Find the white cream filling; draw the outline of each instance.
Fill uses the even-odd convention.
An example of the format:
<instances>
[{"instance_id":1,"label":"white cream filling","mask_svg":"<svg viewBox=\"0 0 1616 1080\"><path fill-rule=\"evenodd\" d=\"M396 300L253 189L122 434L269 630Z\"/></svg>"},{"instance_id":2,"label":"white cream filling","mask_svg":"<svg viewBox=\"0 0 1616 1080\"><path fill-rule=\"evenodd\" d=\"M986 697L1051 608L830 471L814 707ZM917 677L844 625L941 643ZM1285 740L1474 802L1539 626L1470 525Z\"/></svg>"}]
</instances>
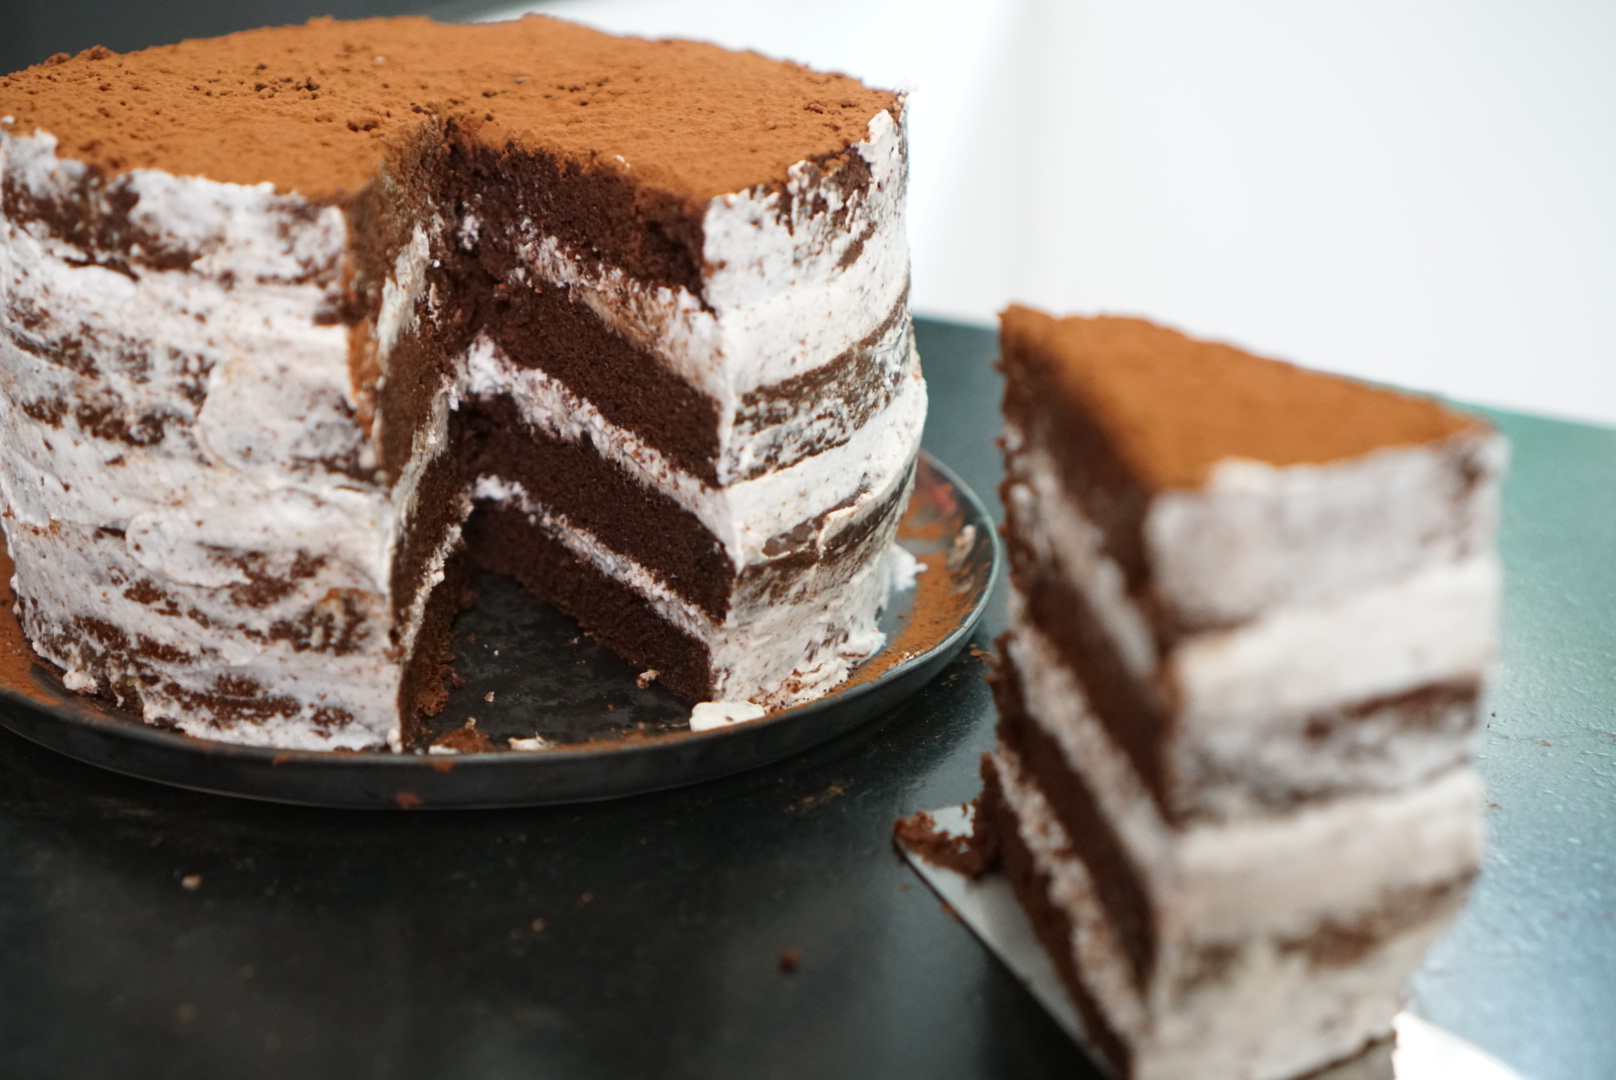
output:
<instances>
[{"instance_id":1,"label":"white cream filling","mask_svg":"<svg viewBox=\"0 0 1616 1080\"><path fill-rule=\"evenodd\" d=\"M1237 628L1192 636L1176 646L1166 664L1182 704L1179 716L1187 739L1211 741L1259 716L1302 715L1334 706L1404 693L1436 682L1483 679L1494 657L1500 572L1496 557L1489 552L1457 562L1426 567L1401 580L1372 587L1348 598L1277 610Z\"/></svg>"},{"instance_id":2,"label":"white cream filling","mask_svg":"<svg viewBox=\"0 0 1616 1080\"><path fill-rule=\"evenodd\" d=\"M1354 964L1314 965L1302 951L1288 950L1276 937L1258 932L1221 943L1232 946L1213 976L1185 983L1174 978L1169 963L1143 991L1136 986L1124 952L1089 875L1052 807L1014 754L1002 748L993 755L1004 796L1037 869L1049 878L1051 900L1066 912L1072 928L1070 947L1082 982L1133 1055L1131 1074L1137 1080L1181 1080L1185 1077L1237 1076L1257 1080L1284 1080L1349 1055L1369 1041L1389 1035L1404 984L1453 913L1445 910L1391 933ZM1247 893L1252 904L1265 904L1262 865L1253 865Z\"/></svg>"},{"instance_id":3,"label":"white cream filling","mask_svg":"<svg viewBox=\"0 0 1616 1080\"><path fill-rule=\"evenodd\" d=\"M851 498L859 501L847 514L888 495L906 474L918 445L926 414L926 388L915 361L900 393L846 442L779 470L717 488L682 470L632 432L611 423L594 406L542 371L516 366L487 336L479 336L467 355L466 396L510 396L525 422L559 440L587 443L598 453L650 487L663 491L695 516L723 545L734 567L742 567L764 560L763 549L771 539Z\"/></svg>"}]
</instances>

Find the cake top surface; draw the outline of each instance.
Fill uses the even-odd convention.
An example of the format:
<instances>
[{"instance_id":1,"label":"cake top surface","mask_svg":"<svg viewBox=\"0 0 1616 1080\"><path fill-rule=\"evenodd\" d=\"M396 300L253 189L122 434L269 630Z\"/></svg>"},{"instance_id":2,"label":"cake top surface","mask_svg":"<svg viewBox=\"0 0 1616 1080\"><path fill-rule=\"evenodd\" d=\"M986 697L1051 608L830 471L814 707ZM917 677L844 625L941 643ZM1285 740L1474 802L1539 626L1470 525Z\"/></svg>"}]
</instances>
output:
<instances>
[{"instance_id":1,"label":"cake top surface","mask_svg":"<svg viewBox=\"0 0 1616 1080\"><path fill-rule=\"evenodd\" d=\"M1155 489L1201 487L1217 463L1227 459L1253 460L1276 466L1326 463L1355 457L1381 448L1422 444L1486 427L1482 422L1434 401L1252 355L1228 345L1198 340L1141 319L1109 316L1059 318L1014 305L1001 316L1005 350L1037 355L1048 369L1050 388L1067 408L1076 409L1104 427L1111 440L1145 483Z\"/></svg>"},{"instance_id":2,"label":"cake top surface","mask_svg":"<svg viewBox=\"0 0 1616 1080\"><path fill-rule=\"evenodd\" d=\"M88 162L111 174L147 168L244 184L264 183L317 200L357 190L377 171L389 148L404 143L426 115L453 118L490 145L541 148L570 159L629 173L645 183L696 202L780 180L798 161L837 153L863 138L874 115L897 107L897 97L847 77L695 42L620 38L559 20L530 15L514 22L462 25L409 17L342 22L323 19L118 55L98 46L71 58L63 55L0 79L0 115L14 118L4 129L19 136L43 129L59 138L58 155Z\"/></svg>"}]
</instances>

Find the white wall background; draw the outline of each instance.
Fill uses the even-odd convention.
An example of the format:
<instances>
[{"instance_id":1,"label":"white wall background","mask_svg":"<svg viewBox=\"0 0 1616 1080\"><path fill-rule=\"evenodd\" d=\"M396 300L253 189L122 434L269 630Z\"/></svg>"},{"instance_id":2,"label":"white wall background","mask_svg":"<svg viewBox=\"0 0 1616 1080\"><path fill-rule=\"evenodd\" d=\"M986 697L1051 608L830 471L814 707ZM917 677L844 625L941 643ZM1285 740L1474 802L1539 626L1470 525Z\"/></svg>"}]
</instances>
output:
<instances>
[{"instance_id":1,"label":"white wall background","mask_svg":"<svg viewBox=\"0 0 1616 1080\"><path fill-rule=\"evenodd\" d=\"M514 6L494 17L535 9L620 32L711 39L910 90L913 299L917 312L986 323L1010 299L1061 311L1136 313L1302 363L1489 404L1616 424L1616 4L1606 0L1222 0L1133 0L552 0Z\"/></svg>"}]
</instances>

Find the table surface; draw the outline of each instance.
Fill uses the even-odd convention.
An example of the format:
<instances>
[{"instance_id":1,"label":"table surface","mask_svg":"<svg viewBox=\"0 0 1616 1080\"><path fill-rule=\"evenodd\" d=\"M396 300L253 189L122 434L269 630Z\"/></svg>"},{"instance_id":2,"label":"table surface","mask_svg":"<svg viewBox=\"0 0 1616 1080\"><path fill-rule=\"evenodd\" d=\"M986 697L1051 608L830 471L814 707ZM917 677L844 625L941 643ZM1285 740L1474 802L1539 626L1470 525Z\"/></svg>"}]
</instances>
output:
<instances>
[{"instance_id":1,"label":"table surface","mask_svg":"<svg viewBox=\"0 0 1616 1080\"><path fill-rule=\"evenodd\" d=\"M909 703L851 735L780 765L680 791L577 807L487 812L326 812L244 802L160 787L74 763L0 731L0 1077L556 1077L1091 1076L1062 1032L900 861L888 838L895 816L972 798L995 716L974 648ZM1502 659L1478 750L1491 801L1491 846L1470 906L1414 982L1412 1007L1538 1080L1616 1076L1616 684L1616 431L1495 413L1515 447L1500 541L1507 570ZM990 331L925 321L917 329L933 400L924 443L996 507L998 380ZM974 641L983 650L1004 623L1000 596ZM779 966L784 949L801 952L794 974Z\"/></svg>"}]
</instances>

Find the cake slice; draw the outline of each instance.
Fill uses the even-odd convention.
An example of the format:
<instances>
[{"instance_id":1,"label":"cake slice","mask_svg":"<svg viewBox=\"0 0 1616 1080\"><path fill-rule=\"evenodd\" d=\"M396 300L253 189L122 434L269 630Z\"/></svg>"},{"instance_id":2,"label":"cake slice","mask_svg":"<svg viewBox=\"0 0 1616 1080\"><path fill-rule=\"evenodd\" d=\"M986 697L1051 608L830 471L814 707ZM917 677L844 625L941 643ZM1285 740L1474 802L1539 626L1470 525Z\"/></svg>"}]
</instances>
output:
<instances>
[{"instance_id":1,"label":"cake slice","mask_svg":"<svg viewBox=\"0 0 1616 1080\"><path fill-rule=\"evenodd\" d=\"M1482 424L1438 404L1259 358L1129 318L1059 319L1016 306L1003 314L1007 538L1011 564L1009 627L999 644L1000 748L987 759L979 819L1103 1052L1124 1076L1280 1080L1370 1051L1389 1037L1403 984L1463 902L1481 848L1480 791L1467 746L1493 649L1499 574L1492 544L1504 444Z\"/></svg>"},{"instance_id":2,"label":"cake slice","mask_svg":"<svg viewBox=\"0 0 1616 1080\"><path fill-rule=\"evenodd\" d=\"M513 574L682 698L781 708L826 692L878 645L896 526L906 504L927 403L909 320L902 99L845 77L699 43L618 38L565 22L533 17L472 27L405 18L267 29L119 55L97 48L0 78L0 517L15 565L19 616L32 644L68 683L200 737L309 748L409 747L422 737L421 717L443 704L448 632L469 563Z\"/></svg>"},{"instance_id":3,"label":"cake slice","mask_svg":"<svg viewBox=\"0 0 1616 1080\"><path fill-rule=\"evenodd\" d=\"M1480 422L1426 400L1308 371L1128 318L1060 319L1012 306L1002 327L1008 549L1025 617L1079 672L1095 719L1120 747L1168 819L1223 818L1272 811L1315 796L1397 788L1461 763L1493 647L1499 571L1492 545L1505 444Z\"/></svg>"}]
</instances>

